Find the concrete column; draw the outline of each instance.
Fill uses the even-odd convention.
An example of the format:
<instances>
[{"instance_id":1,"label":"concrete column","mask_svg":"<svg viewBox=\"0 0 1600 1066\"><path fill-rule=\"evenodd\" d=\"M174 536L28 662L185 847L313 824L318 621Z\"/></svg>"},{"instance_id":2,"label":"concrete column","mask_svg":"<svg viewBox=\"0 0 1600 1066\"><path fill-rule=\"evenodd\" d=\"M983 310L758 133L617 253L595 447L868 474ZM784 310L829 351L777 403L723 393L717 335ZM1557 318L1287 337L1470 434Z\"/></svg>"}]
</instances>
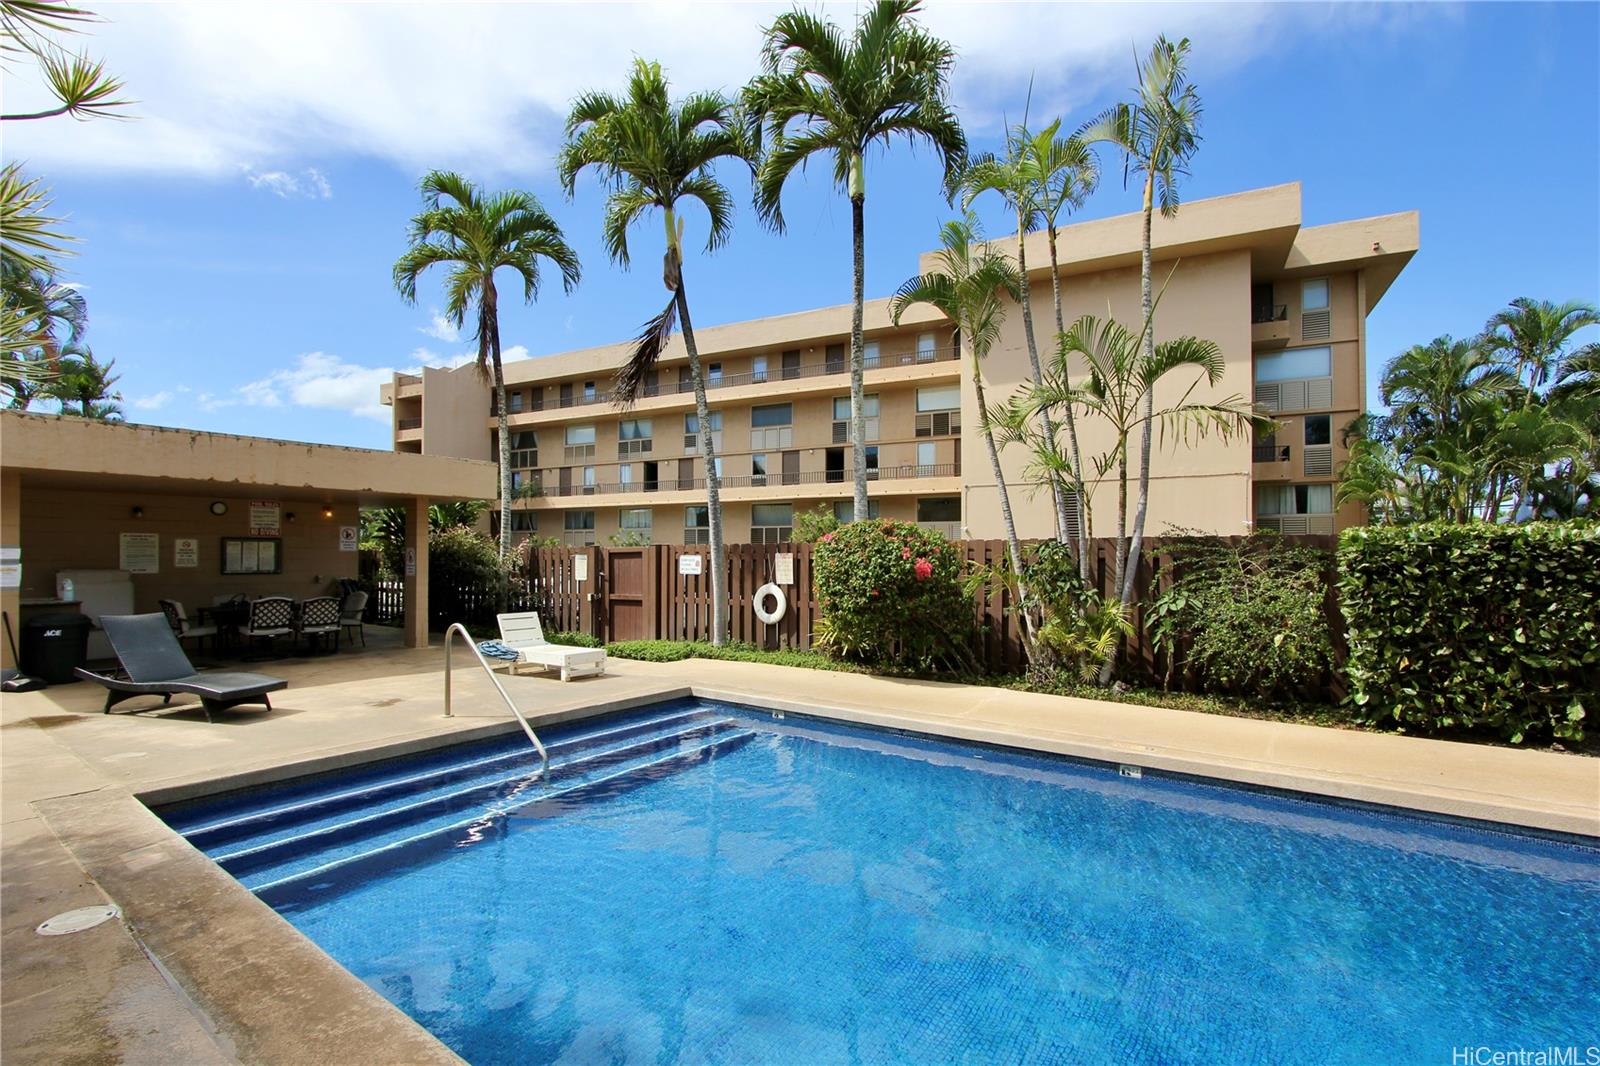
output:
<instances>
[{"instance_id":1,"label":"concrete column","mask_svg":"<svg viewBox=\"0 0 1600 1066\"><path fill-rule=\"evenodd\" d=\"M405 573L403 577L403 599L405 619L405 641L407 647L427 647L429 642L428 606L428 518L429 498L417 496L407 503L405 546L406 550Z\"/></svg>"},{"instance_id":2,"label":"concrete column","mask_svg":"<svg viewBox=\"0 0 1600 1066\"><path fill-rule=\"evenodd\" d=\"M16 470L2 470L0 474L0 547L21 548L21 472ZM20 587L0 588L0 607L9 619L14 635L20 640L20 619L19 615ZM9 641L0 633L0 665L12 668L16 667Z\"/></svg>"}]
</instances>

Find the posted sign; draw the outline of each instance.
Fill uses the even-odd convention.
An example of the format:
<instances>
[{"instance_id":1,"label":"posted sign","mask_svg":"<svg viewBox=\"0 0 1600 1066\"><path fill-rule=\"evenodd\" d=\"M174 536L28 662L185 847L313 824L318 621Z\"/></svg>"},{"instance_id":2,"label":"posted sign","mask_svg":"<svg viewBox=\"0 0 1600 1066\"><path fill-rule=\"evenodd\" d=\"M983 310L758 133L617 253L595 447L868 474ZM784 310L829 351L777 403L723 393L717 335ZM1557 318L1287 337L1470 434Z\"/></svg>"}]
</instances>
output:
<instances>
[{"instance_id":1,"label":"posted sign","mask_svg":"<svg viewBox=\"0 0 1600 1066\"><path fill-rule=\"evenodd\" d=\"M195 568L199 566L199 539L191 537L175 537L174 542L174 568Z\"/></svg>"},{"instance_id":2,"label":"posted sign","mask_svg":"<svg viewBox=\"0 0 1600 1066\"><path fill-rule=\"evenodd\" d=\"M781 586L792 586L794 582L794 553L776 553L774 563L774 582Z\"/></svg>"},{"instance_id":3,"label":"posted sign","mask_svg":"<svg viewBox=\"0 0 1600 1066\"><path fill-rule=\"evenodd\" d=\"M703 556L696 554L686 554L678 557L678 572L680 576L697 576L702 574L703 562Z\"/></svg>"},{"instance_id":4,"label":"posted sign","mask_svg":"<svg viewBox=\"0 0 1600 1066\"><path fill-rule=\"evenodd\" d=\"M274 500L252 500L249 506L249 514L250 534L256 536L277 536L280 532L280 504Z\"/></svg>"},{"instance_id":5,"label":"posted sign","mask_svg":"<svg viewBox=\"0 0 1600 1066\"><path fill-rule=\"evenodd\" d=\"M339 544L341 552L357 552L359 544L359 531L357 526L341 526L339 532Z\"/></svg>"},{"instance_id":6,"label":"posted sign","mask_svg":"<svg viewBox=\"0 0 1600 1066\"><path fill-rule=\"evenodd\" d=\"M154 574L159 572L159 535L151 533L121 533L119 545L119 569L127 573L142 574Z\"/></svg>"}]
</instances>

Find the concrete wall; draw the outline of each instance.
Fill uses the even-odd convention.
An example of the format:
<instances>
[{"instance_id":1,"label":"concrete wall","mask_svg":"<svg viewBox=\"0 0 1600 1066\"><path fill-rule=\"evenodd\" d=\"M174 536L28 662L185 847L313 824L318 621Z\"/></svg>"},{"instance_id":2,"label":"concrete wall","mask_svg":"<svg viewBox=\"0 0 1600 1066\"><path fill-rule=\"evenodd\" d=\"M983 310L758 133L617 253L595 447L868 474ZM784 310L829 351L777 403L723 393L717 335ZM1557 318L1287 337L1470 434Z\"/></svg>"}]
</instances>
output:
<instances>
[{"instance_id":1,"label":"concrete wall","mask_svg":"<svg viewBox=\"0 0 1600 1066\"><path fill-rule=\"evenodd\" d=\"M1156 313L1156 341L1192 334L1218 343L1226 366L1217 386L1199 386L1190 399L1250 398L1252 390L1252 346L1249 309L1252 261L1246 250L1155 262L1154 289L1162 293ZM1158 535L1170 525L1229 535L1246 533L1253 507L1250 488L1251 444L1248 433L1224 442L1215 434L1185 443L1156 427L1147 535ZM988 539L1004 536L997 488L978 423L976 394L969 375L963 382L963 478L967 487L965 514L971 537ZM1126 324L1139 322L1139 269L1133 266L1064 280L1064 319L1068 326L1082 315L1111 316ZM1019 309L1011 310L1000 339L982 367L991 406L1016 393L1031 375ZM1031 491L1023 475L1028 459L1020 447L1002 451L1002 462L1020 537L1043 537L1054 533L1049 493ZM1053 348L1054 310L1048 280L1032 285L1032 309L1042 362ZM1115 535L1116 483L1107 481L1090 492L1095 536ZM1092 419L1080 424L1080 443L1086 459L1110 451L1114 437L1104 420ZM1173 372L1157 389L1156 406L1176 402L1201 375L1197 372ZM1072 366L1075 379L1088 371L1081 362ZM1129 478L1137 477L1136 451ZM1130 488L1130 515L1135 502Z\"/></svg>"},{"instance_id":2,"label":"concrete wall","mask_svg":"<svg viewBox=\"0 0 1600 1066\"><path fill-rule=\"evenodd\" d=\"M58 569L118 569L121 533L154 533L160 536L160 570L157 574L133 575L136 611L157 611L159 598L177 599L188 607L209 606L216 595L284 595L300 599L327 593L337 579L357 577L358 553L339 551L338 527L359 524L354 504L335 504L333 517L324 518L319 500L280 498L283 574L243 576L221 574L221 538L249 536L248 497L167 495L110 491L25 487L26 504L21 523L24 598L53 597ZM174 538L191 536L199 540L199 566L191 569L174 568ZM227 515L211 515L208 505L219 498L229 505ZM135 505L144 510L141 518L131 516Z\"/></svg>"}]
</instances>

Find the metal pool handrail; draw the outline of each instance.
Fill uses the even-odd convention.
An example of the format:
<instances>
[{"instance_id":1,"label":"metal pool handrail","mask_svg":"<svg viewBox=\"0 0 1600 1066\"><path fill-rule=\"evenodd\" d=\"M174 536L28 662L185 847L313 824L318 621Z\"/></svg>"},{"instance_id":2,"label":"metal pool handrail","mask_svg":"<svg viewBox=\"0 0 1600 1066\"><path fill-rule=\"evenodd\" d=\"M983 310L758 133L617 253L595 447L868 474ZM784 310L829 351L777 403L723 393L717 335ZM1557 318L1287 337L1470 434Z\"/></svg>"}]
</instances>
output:
<instances>
[{"instance_id":1,"label":"metal pool handrail","mask_svg":"<svg viewBox=\"0 0 1600 1066\"><path fill-rule=\"evenodd\" d=\"M505 690L498 677L463 624L455 623L447 629L444 642L444 713L446 717L453 717L451 697L451 639L459 633L493 684L507 707L512 713L541 757L541 776L546 775L548 770L548 754L529 723Z\"/></svg>"}]
</instances>

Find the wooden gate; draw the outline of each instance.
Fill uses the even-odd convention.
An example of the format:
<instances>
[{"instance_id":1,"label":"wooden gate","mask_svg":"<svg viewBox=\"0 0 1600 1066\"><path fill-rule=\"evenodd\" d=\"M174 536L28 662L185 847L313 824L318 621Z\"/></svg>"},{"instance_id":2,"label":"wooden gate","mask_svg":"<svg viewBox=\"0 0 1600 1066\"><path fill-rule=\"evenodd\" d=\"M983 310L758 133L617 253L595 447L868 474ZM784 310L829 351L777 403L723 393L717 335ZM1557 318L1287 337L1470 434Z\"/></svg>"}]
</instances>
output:
<instances>
[{"instance_id":1,"label":"wooden gate","mask_svg":"<svg viewBox=\"0 0 1600 1066\"><path fill-rule=\"evenodd\" d=\"M613 548L602 553L605 569L603 585L605 638L613 641L651 639L655 638L654 572L660 553L648 547L632 548Z\"/></svg>"}]
</instances>

